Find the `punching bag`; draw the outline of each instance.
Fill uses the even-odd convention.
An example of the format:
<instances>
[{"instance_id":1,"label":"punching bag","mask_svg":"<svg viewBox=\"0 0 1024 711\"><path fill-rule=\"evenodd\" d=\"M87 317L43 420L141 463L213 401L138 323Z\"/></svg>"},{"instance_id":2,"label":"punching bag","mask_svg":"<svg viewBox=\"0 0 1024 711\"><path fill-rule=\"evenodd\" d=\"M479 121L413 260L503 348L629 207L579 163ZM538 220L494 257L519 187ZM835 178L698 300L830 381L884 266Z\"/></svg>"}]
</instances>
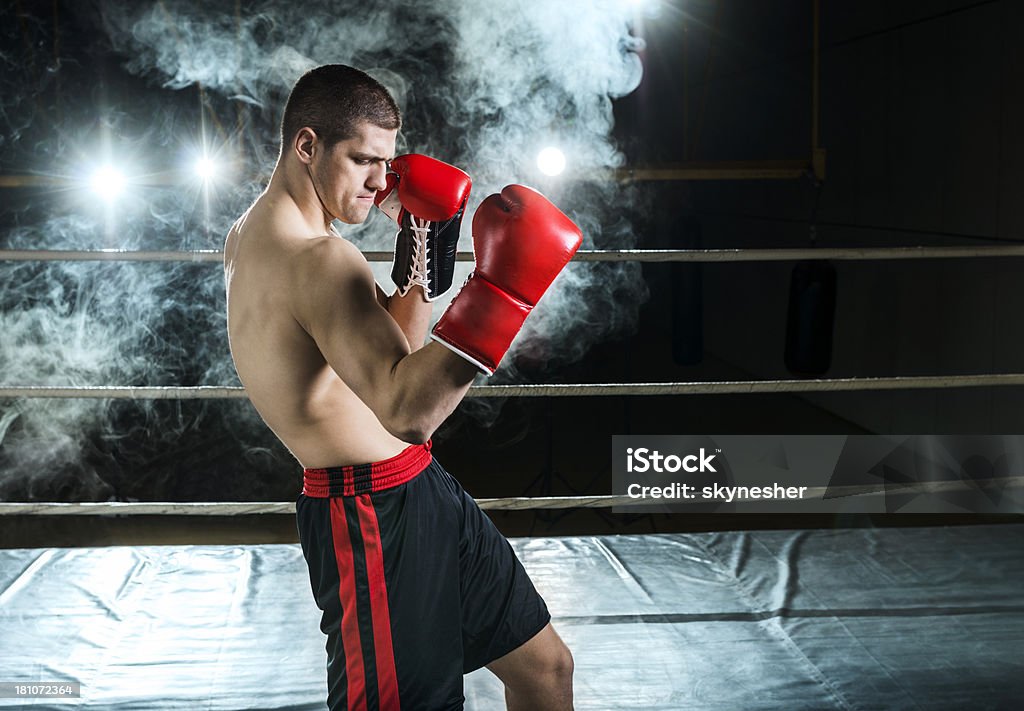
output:
<instances>
[{"instance_id":1,"label":"punching bag","mask_svg":"<svg viewBox=\"0 0 1024 711\"><path fill-rule=\"evenodd\" d=\"M836 273L834 267L825 260L803 261L794 266L791 278L786 336L785 365L790 372L803 376L820 376L830 368L836 292Z\"/></svg>"}]
</instances>

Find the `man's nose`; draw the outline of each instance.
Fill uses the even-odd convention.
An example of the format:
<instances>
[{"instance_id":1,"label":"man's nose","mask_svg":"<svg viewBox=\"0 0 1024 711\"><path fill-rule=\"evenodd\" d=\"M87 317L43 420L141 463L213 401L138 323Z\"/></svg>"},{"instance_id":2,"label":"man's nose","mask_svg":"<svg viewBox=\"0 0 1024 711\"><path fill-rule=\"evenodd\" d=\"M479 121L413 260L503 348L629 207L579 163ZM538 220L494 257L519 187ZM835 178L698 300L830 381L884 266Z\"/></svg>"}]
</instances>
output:
<instances>
[{"instance_id":1,"label":"man's nose","mask_svg":"<svg viewBox=\"0 0 1024 711\"><path fill-rule=\"evenodd\" d=\"M367 188L378 191L385 189L387 185L386 174L387 176L387 167L385 163L374 163L369 177L366 184Z\"/></svg>"}]
</instances>

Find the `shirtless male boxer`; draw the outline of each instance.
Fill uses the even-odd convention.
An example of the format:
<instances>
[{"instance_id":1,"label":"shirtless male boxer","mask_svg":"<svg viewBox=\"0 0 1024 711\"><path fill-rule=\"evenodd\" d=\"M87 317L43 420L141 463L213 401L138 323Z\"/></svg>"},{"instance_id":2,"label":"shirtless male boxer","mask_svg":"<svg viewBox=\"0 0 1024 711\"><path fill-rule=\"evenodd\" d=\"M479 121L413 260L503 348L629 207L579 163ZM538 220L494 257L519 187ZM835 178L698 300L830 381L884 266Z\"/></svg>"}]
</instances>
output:
<instances>
[{"instance_id":1,"label":"shirtless male boxer","mask_svg":"<svg viewBox=\"0 0 1024 711\"><path fill-rule=\"evenodd\" d=\"M362 72L343 65L323 65L303 75L291 91L282 123L281 152L268 187L230 229L225 246L228 328L235 367L254 407L305 469L303 493L297 503L297 525L328 644L328 702L331 709L462 709L463 674L485 665L504 682L508 709L571 709L573 657L550 625L550 615L509 545L458 484L430 455L430 436L459 403L477 373L494 371L531 309L580 244L579 229L539 193L514 185L483 201L472 220L477 266L425 343L433 299L450 285L459 225L471 184L463 171L425 156L393 157L401 113L384 87ZM360 251L336 232L331 223L362 224L375 202L399 224L394 273L399 289L385 296Z\"/></svg>"}]
</instances>

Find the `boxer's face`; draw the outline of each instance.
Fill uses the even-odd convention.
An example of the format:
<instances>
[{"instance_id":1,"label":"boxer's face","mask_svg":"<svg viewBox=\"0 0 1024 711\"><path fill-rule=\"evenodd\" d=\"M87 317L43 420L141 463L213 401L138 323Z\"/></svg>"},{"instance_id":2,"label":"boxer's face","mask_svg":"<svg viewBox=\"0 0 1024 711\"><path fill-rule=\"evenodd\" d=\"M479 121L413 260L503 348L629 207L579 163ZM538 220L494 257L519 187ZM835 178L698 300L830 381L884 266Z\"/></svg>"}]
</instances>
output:
<instances>
[{"instance_id":1,"label":"boxer's face","mask_svg":"<svg viewBox=\"0 0 1024 711\"><path fill-rule=\"evenodd\" d=\"M309 166L311 178L320 197L331 216L346 224L357 224L365 221L373 205L376 192L386 187L385 177L388 163L394 155L397 130L382 128L366 121L357 126L355 133L352 137L338 142L325 150L322 143L312 149Z\"/></svg>"}]
</instances>

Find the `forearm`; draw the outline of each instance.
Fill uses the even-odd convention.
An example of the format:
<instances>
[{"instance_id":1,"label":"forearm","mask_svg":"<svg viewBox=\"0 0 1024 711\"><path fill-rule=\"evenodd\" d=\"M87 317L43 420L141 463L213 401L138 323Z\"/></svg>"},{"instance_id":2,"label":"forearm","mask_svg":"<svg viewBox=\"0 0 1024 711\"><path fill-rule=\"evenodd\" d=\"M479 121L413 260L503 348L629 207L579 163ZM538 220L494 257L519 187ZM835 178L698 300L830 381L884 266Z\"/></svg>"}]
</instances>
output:
<instances>
[{"instance_id":1,"label":"forearm","mask_svg":"<svg viewBox=\"0 0 1024 711\"><path fill-rule=\"evenodd\" d=\"M389 297L386 308L405 336L411 351L416 351L422 348L429 330L432 310L432 304L425 299L422 288L414 285L403 297L397 290Z\"/></svg>"},{"instance_id":2,"label":"forearm","mask_svg":"<svg viewBox=\"0 0 1024 711\"><path fill-rule=\"evenodd\" d=\"M441 344L431 342L398 362L393 371L394 396L391 400L394 410L390 419L396 425L392 433L401 439L411 442L425 442L455 409L464 397L479 371L476 367Z\"/></svg>"}]
</instances>

